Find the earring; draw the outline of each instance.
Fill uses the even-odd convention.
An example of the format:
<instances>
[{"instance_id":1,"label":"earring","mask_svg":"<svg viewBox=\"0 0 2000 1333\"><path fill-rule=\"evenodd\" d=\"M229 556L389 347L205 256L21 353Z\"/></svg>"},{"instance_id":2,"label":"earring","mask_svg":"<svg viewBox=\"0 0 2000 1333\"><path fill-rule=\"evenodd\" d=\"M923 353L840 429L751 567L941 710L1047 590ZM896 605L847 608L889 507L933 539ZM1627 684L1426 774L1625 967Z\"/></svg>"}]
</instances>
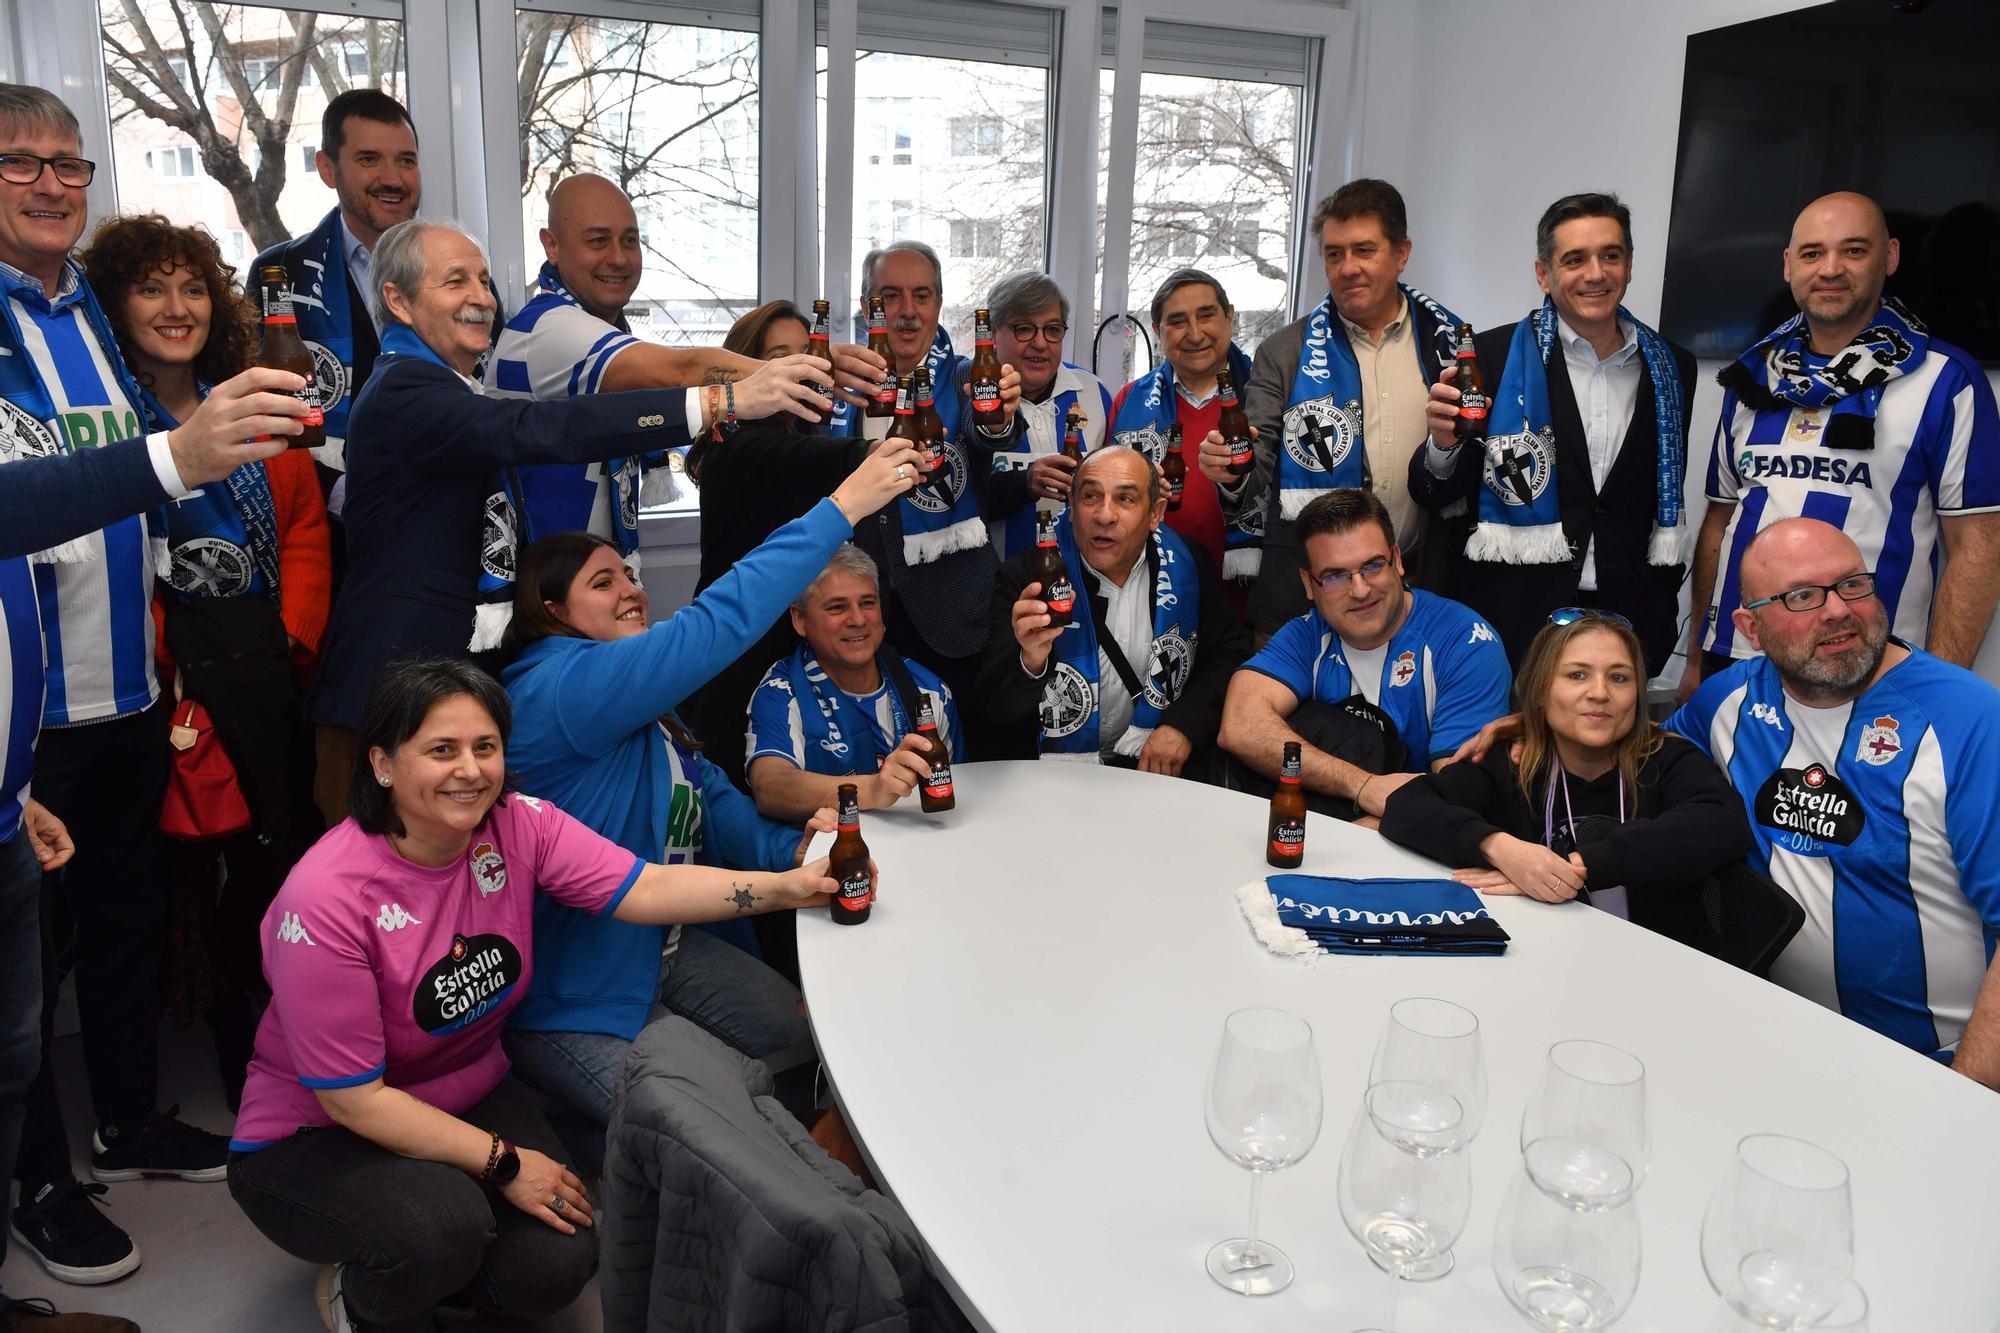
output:
<instances>
[{"instance_id":1,"label":"earring","mask_svg":"<svg viewBox=\"0 0 2000 1333\"><path fill-rule=\"evenodd\" d=\"M387 776L379 776L378 781L382 786L387 787L391 785L391 778Z\"/></svg>"}]
</instances>

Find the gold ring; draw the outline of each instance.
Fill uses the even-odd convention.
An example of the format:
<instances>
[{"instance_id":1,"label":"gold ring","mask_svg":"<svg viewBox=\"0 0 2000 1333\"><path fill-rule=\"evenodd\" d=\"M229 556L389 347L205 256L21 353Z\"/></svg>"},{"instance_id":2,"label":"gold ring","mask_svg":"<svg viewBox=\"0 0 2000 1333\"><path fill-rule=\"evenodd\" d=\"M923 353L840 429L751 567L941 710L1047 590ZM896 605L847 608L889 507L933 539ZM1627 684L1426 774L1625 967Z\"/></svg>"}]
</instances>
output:
<instances>
[{"instance_id":1,"label":"gold ring","mask_svg":"<svg viewBox=\"0 0 2000 1333\"><path fill-rule=\"evenodd\" d=\"M566 1202L561 1196L557 1196L552 1200L551 1207L553 1211L560 1212L566 1208Z\"/></svg>"}]
</instances>

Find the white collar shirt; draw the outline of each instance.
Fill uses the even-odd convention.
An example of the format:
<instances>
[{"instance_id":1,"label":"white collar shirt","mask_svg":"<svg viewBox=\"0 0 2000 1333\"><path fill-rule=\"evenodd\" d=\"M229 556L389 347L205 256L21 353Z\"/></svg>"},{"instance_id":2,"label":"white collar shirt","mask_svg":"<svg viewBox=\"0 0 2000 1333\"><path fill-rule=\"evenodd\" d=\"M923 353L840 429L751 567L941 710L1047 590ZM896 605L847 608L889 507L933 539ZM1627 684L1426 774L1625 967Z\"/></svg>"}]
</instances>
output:
<instances>
[{"instance_id":1,"label":"white collar shirt","mask_svg":"<svg viewBox=\"0 0 2000 1333\"><path fill-rule=\"evenodd\" d=\"M342 213L337 220L338 240L356 292L360 295L364 311L379 335L381 326L375 321L372 279L372 253L363 243L356 239L346 225L345 217Z\"/></svg>"},{"instance_id":2,"label":"white collar shirt","mask_svg":"<svg viewBox=\"0 0 2000 1333\"><path fill-rule=\"evenodd\" d=\"M1152 646L1152 591L1147 573L1147 547L1142 546L1122 588L1086 565L1089 575L1106 600L1105 621L1098 626L1100 635L1114 640L1135 672L1144 672L1148 667ZM1102 646L1098 655L1099 695L1099 750L1102 755L1111 755L1132 721L1133 699Z\"/></svg>"},{"instance_id":3,"label":"white collar shirt","mask_svg":"<svg viewBox=\"0 0 2000 1333\"><path fill-rule=\"evenodd\" d=\"M1557 334L1583 430L1594 491L1601 491L1615 462L1634 415L1643 366L1635 326L1622 319L1617 322L1623 341L1609 356L1600 358L1590 343L1558 317ZM1593 538L1587 546L1579 579L1579 588L1592 591L1598 587Z\"/></svg>"}]
</instances>

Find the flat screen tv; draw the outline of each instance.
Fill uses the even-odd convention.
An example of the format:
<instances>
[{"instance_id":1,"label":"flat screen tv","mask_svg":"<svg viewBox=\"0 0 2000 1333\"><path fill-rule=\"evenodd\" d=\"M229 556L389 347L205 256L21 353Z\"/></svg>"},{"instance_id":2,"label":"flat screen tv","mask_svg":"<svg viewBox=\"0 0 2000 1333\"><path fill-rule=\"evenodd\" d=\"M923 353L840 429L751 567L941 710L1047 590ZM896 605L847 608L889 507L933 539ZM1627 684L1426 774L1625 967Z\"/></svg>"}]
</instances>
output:
<instances>
[{"instance_id":1,"label":"flat screen tv","mask_svg":"<svg viewBox=\"0 0 2000 1333\"><path fill-rule=\"evenodd\" d=\"M1937 334L1991 365L2000 364L2000 0L1838 0L1693 35L1688 40L1661 320L1663 332L1702 357L1729 358L1797 311L1781 276L1780 257L1796 213L1815 196L1837 189L1859 190L1882 203L1900 247L1900 267L1887 286Z\"/></svg>"}]
</instances>

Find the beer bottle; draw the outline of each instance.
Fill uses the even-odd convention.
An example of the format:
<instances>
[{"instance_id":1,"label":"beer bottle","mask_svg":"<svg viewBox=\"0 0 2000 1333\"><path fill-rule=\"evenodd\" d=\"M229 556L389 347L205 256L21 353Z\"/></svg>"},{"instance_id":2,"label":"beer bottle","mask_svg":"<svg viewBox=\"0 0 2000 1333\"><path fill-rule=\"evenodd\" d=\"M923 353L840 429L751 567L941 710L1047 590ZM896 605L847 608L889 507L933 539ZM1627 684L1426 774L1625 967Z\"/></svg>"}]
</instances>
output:
<instances>
[{"instance_id":1,"label":"beer bottle","mask_svg":"<svg viewBox=\"0 0 2000 1333\"><path fill-rule=\"evenodd\" d=\"M1217 428L1230 455L1226 470L1231 477L1240 477L1249 474L1254 468L1254 444L1246 414L1238 399L1232 372L1225 367L1217 372L1218 389L1221 405Z\"/></svg>"},{"instance_id":2,"label":"beer bottle","mask_svg":"<svg viewBox=\"0 0 2000 1333\"><path fill-rule=\"evenodd\" d=\"M1483 438L1487 430L1490 400L1476 356L1472 327L1467 322L1458 325L1453 384L1461 393L1454 430L1454 438L1460 442Z\"/></svg>"},{"instance_id":3,"label":"beer bottle","mask_svg":"<svg viewBox=\"0 0 2000 1333\"><path fill-rule=\"evenodd\" d=\"M1286 869L1297 868L1303 861L1306 807L1302 783L1301 742L1287 741L1284 746L1279 784L1271 799L1268 824L1267 861L1272 866Z\"/></svg>"},{"instance_id":4,"label":"beer bottle","mask_svg":"<svg viewBox=\"0 0 2000 1333\"><path fill-rule=\"evenodd\" d=\"M882 358L889 368L878 388L867 404L865 412L868 417L880 418L894 416L896 396L896 376L893 368L894 360L888 337L887 320L884 304L880 297L869 297L869 350Z\"/></svg>"},{"instance_id":5,"label":"beer bottle","mask_svg":"<svg viewBox=\"0 0 2000 1333\"><path fill-rule=\"evenodd\" d=\"M871 914L874 884L868 849L860 834L857 785L843 782L837 789L837 833L829 854L829 875L838 885L830 906L833 921L839 925L863 924Z\"/></svg>"},{"instance_id":6,"label":"beer bottle","mask_svg":"<svg viewBox=\"0 0 2000 1333\"><path fill-rule=\"evenodd\" d=\"M1169 512L1177 511L1182 505L1184 499L1187 469L1183 451L1183 434L1181 425L1177 420L1170 428L1164 457L1161 467L1163 483L1167 493L1167 508Z\"/></svg>"},{"instance_id":7,"label":"beer bottle","mask_svg":"<svg viewBox=\"0 0 2000 1333\"><path fill-rule=\"evenodd\" d=\"M1080 465L1083 459L1082 442L1082 426L1084 417L1079 406L1073 402L1066 413L1064 430L1059 453Z\"/></svg>"},{"instance_id":8,"label":"beer bottle","mask_svg":"<svg viewBox=\"0 0 2000 1333\"><path fill-rule=\"evenodd\" d=\"M812 302L813 318L808 337L808 354L831 362L830 341L830 302L824 298ZM832 410L818 412L815 408L815 416L805 419L808 425L825 425L832 420ZM809 383L807 387L829 398L834 398L832 383Z\"/></svg>"},{"instance_id":9,"label":"beer bottle","mask_svg":"<svg viewBox=\"0 0 2000 1333\"><path fill-rule=\"evenodd\" d=\"M1001 367L994 345L988 308L976 308L974 314L975 336L975 352L969 367L969 386L974 426L986 434L999 434L1006 425L1006 417L1002 408L999 383Z\"/></svg>"},{"instance_id":10,"label":"beer bottle","mask_svg":"<svg viewBox=\"0 0 2000 1333\"><path fill-rule=\"evenodd\" d=\"M1054 514L1044 511L1037 513L1037 548L1030 570L1031 581L1041 583L1041 599L1049 606L1050 628L1065 628L1071 623L1075 597L1075 590L1058 545L1054 529Z\"/></svg>"},{"instance_id":11,"label":"beer bottle","mask_svg":"<svg viewBox=\"0 0 2000 1333\"><path fill-rule=\"evenodd\" d=\"M917 721L917 733L924 746L920 753L928 765L928 774L922 781L920 792L920 807L926 814L953 809L955 805L954 787L950 761L938 731L930 696L925 693L919 706Z\"/></svg>"},{"instance_id":12,"label":"beer bottle","mask_svg":"<svg viewBox=\"0 0 2000 1333\"><path fill-rule=\"evenodd\" d=\"M921 449L921 444L916 433L916 427L913 378L907 375L897 375L892 372L889 378L895 393L892 405L893 419L884 439L904 440Z\"/></svg>"},{"instance_id":13,"label":"beer bottle","mask_svg":"<svg viewBox=\"0 0 2000 1333\"><path fill-rule=\"evenodd\" d=\"M944 423L935 406L931 374L928 365L919 365L914 374L914 437L925 459L921 482L927 485L935 484L945 471L947 461L944 446Z\"/></svg>"},{"instance_id":14,"label":"beer bottle","mask_svg":"<svg viewBox=\"0 0 2000 1333\"><path fill-rule=\"evenodd\" d=\"M305 377L306 385L294 395L309 406L302 433L289 439L288 448L316 448L325 445L324 418L312 353L299 335L288 272L282 265L268 265L259 269L263 324L262 350L256 365L291 371Z\"/></svg>"}]
</instances>

